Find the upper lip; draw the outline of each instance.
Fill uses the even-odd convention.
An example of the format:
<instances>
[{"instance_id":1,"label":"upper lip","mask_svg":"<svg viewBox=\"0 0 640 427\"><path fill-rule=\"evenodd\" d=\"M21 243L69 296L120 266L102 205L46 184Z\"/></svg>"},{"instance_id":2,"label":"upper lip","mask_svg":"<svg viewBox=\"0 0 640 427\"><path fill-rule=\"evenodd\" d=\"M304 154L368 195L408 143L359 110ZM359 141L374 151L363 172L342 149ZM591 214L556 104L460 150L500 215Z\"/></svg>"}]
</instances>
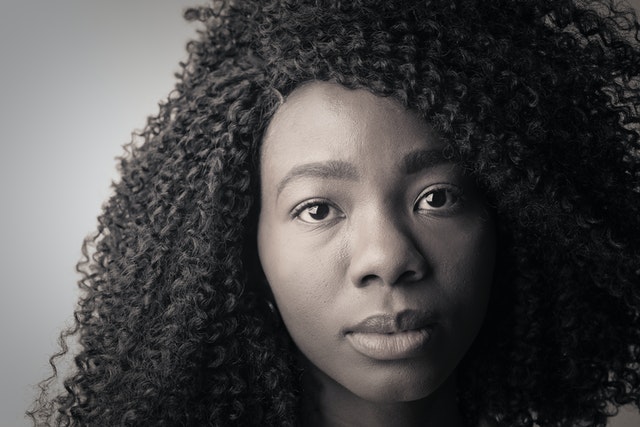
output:
<instances>
[{"instance_id":1,"label":"upper lip","mask_svg":"<svg viewBox=\"0 0 640 427\"><path fill-rule=\"evenodd\" d=\"M385 313L372 315L353 325L345 328L345 333L366 333L389 334L411 330L422 329L435 323L433 315L427 312L416 310L409 309L394 313Z\"/></svg>"}]
</instances>

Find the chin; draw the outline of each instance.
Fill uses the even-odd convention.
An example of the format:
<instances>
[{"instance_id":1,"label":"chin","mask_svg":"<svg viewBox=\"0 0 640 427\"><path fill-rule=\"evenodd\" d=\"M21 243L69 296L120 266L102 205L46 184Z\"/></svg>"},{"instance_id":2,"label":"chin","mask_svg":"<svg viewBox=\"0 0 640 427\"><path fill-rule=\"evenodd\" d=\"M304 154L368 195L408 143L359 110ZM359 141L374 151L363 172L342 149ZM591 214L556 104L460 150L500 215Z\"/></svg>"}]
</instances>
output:
<instances>
[{"instance_id":1,"label":"chin","mask_svg":"<svg viewBox=\"0 0 640 427\"><path fill-rule=\"evenodd\" d=\"M365 400L380 403L396 403L418 401L438 394L451 375L447 376L435 375L431 372L416 372L413 368L399 373L396 371L390 374L384 374L376 375L372 371L371 375L368 375L365 382L359 381L347 388L354 394Z\"/></svg>"}]
</instances>

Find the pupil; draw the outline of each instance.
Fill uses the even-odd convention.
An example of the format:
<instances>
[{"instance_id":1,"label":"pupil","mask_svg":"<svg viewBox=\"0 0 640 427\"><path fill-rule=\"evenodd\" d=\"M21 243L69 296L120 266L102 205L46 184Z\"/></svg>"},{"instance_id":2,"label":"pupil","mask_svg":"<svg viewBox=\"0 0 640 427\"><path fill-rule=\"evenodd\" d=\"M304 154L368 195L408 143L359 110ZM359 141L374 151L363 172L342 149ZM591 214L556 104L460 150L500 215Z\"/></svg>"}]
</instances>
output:
<instances>
[{"instance_id":1,"label":"pupil","mask_svg":"<svg viewBox=\"0 0 640 427\"><path fill-rule=\"evenodd\" d=\"M446 191L447 190L440 190L432 193L428 195L427 200L428 203L433 207L441 207L445 205L447 200Z\"/></svg>"},{"instance_id":2,"label":"pupil","mask_svg":"<svg viewBox=\"0 0 640 427\"><path fill-rule=\"evenodd\" d=\"M316 220L320 220L326 218L329 212L329 206L327 205L315 205L309 209L309 213L312 218Z\"/></svg>"}]
</instances>

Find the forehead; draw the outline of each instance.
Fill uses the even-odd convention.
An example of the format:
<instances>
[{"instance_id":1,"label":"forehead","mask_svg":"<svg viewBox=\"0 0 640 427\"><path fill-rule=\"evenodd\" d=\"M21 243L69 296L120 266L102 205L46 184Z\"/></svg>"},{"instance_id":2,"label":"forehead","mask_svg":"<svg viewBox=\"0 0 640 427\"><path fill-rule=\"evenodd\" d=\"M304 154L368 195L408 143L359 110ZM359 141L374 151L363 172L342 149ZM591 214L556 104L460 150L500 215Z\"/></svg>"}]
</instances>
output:
<instances>
[{"instance_id":1,"label":"forehead","mask_svg":"<svg viewBox=\"0 0 640 427\"><path fill-rule=\"evenodd\" d=\"M337 84L326 82L310 82L293 91L275 113L265 133L261 151L263 167L273 159L277 159L278 167L285 167L292 163L307 160L320 160L340 159L357 162L372 149L382 150L382 154L397 154L398 150L411 150L429 148L428 145L441 145L429 127L416 113L405 108L393 98L377 96L364 89L351 90Z\"/></svg>"}]
</instances>

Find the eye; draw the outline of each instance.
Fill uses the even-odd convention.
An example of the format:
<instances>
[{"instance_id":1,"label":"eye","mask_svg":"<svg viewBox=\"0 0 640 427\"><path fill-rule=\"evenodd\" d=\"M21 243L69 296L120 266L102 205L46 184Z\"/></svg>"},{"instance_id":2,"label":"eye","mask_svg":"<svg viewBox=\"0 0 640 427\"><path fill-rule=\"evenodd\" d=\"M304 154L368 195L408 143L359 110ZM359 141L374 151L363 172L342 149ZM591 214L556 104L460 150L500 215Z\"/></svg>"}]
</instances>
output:
<instances>
[{"instance_id":1,"label":"eye","mask_svg":"<svg viewBox=\"0 0 640 427\"><path fill-rule=\"evenodd\" d=\"M333 220L342 216L341 212L335 206L323 201L315 201L311 201L305 202L295 208L292 214L292 216L304 222L314 224Z\"/></svg>"},{"instance_id":2,"label":"eye","mask_svg":"<svg viewBox=\"0 0 640 427\"><path fill-rule=\"evenodd\" d=\"M461 203L462 195L461 189L452 185L447 185L428 189L421 194L416 202L415 209L419 211L446 212L450 212L459 207Z\"/></svg>"}]
</instances>

